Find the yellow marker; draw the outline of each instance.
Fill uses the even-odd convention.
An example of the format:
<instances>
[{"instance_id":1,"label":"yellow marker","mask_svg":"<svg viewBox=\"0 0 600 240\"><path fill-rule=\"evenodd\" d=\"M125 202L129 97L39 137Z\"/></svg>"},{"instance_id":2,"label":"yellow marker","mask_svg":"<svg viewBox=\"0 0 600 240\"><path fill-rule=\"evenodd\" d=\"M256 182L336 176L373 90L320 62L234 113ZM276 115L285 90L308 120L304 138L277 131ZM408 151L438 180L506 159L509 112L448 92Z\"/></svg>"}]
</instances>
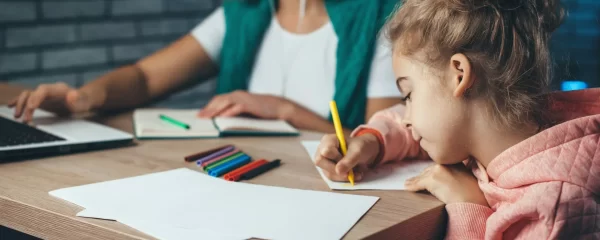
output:
<instances>
[{"instance_id":1,"label":"yellow marker","mask_svg":"<svg viewBox=\"0 0 600 240\"><path fill-rule=\"evenodd\" d=\"M345 156L347 153L347 148L343 130L336 103L333 99L330 103L330 109L334 123L336 134L340 143L340 147L343 155ZM352 169L351 168L348 174L348 179L351 184L354 185L354 174Z\"/></svg>"}]
</instances>

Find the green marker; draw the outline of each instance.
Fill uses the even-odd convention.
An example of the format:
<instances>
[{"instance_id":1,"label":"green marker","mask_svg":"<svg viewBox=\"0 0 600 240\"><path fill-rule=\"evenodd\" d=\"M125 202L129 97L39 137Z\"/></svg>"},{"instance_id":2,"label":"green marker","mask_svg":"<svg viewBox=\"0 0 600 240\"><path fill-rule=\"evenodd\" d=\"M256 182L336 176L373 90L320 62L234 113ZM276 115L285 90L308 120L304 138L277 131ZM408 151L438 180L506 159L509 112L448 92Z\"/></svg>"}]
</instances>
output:
<instances>
[{"instance_id":1,"label":"green marker","mask_svg":"<svg viewBox=\"0 0 600 240\"><path fill-rule=\"evenodd\" d=\"M183 128L187 130L191 129L189 128L191 127L187 124L174 119L169 117L162 114L160 114L159 117L162 120L166 122L176 126L179 127Z\"/></svg>"},{"instance_id":2,"label":"green marker","mask_svg":"<svg viewBox=\"0 0 600 240\"><path fill-rule=\"evenodd\" d=\"M214 162L208 165L203 169L206 171L207 171L214 168L219 166L236 158L241 156L246 155L242 152L239 152L226 158L216 162Z\"/></svg>"}]
</instances>

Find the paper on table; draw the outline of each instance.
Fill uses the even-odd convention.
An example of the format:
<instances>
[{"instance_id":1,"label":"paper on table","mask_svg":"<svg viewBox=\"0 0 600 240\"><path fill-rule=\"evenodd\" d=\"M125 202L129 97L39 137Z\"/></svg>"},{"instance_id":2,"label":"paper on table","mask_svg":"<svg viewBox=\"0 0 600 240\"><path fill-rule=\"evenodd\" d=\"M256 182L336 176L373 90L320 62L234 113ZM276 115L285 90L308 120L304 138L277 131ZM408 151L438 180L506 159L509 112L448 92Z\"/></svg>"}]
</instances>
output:
<instances>
[{"instance_id":1,"label":"paper on table","mask_svg":"<svg viewBox=\"0 0 600 240\"><path fill-rule=\"evenodd\" d=\"M406 180L419 174L427 167L433 164L433 162L429 160L418 160L414 161L404 161L391 164L384 164L371 171L367 172L362 180L353 186L348 183L331 181L325 176L321 168L317 167L317 169L324 181L326 182L330 189L343 190L405 190L404 184ZM302 144L312 159L314 158L320 141L303 141Z\"/></svg>"},{"instance_id":2,"label":"paper on table","mask_svg":"<svg viewBox=\"0 0 600 240\"><path fill-rule=\"evenodd\" d=\"M216 232L210 229L195 228L191 229L185 228L180 228L158 223L152 220L136 218L119 217L119 222L137 230L159 239L195 240L201 238L201 239L222 240L237 240L250 238L250 236L244 235L235 235L235 233L229 232L225 233L221 232ZM112 213L111 215L110 211L95 209L86 209L75 215L81 217L109 220L115 220L118 214Z\"/></svg>"},{"instance_id":3,"label":"paper on table","mask_svg":"<svg viewBox=\"0 0 600 240\"><path fill-rule=\"evenodd\" d=\"M191 238L199 238L196 234L206 228L217 234L224 233L223 237L228 237L233 232L238 236L245 236L272 239L340 239L379 198L374 197L312 191L230 182L215 178L187 169L178 169L171 171L53 191L51 195L61 198L89 209L84 215L91 217L115 219L154 236L162 236L161 239L180 239L182 234ZM158 229L153 226L163 226Z\"/></svg>"},{"instance_id":4,"label":"paper on table","mask_svg":"<svg viewBox=\"0 0 600 240\"><path fill-rule=\"evenodd\" d=\"M131 218L120 216L118 221L123 224L154 237L160 239L166 240L170 239L183 240L209 239L214 240L233 240L248 239L252 237L248 235L237 234L231 231L225 232L217 232L212 229L201 228L200 226L193 228L183 228L160 223L151 219L143 219L139 217ZM78 213L77 216L84 217L110 220L114 220L113 217L104 218L109 211L104 211L96 209L87 209Z\"/></svg>"}]
</instances>

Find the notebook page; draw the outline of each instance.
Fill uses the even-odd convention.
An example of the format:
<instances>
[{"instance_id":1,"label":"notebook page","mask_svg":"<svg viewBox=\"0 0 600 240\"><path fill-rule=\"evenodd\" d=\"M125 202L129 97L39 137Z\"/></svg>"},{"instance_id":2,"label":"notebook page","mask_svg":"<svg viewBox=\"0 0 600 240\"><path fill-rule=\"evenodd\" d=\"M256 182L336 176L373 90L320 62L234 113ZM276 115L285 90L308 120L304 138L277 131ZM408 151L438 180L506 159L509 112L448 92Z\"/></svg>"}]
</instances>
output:
<instances>
[{"instance_id":1,"label":"notebook page","mask_svg":"<svg viewBox=\"0 0 600 240\"><path fill-rule=\"evenodd\" d=\"M219 136L219 132L211 119L201 119L196 116L198 111L197 109L191 110L167 109L137 109L134 113L134 123L137 137L200 137ZM190 125L190 129L187 130L173 125L164 121L159 118L160 113L176 120Z\"/></svg>"},{"instance_id":2,"label":"notebook page","mask_svg":"<svg viewBox=\"0 0 600 240\"><path fill-rule=\"evenodd\" d=\"M296 133L299 131L286 122L282 120L275 120L255 119L239 117L235 117L227 118L217 117L214 121L221 131L234 131L238 130L243 131L271 132L292 133Z\"/></svg>"}]
</instances>

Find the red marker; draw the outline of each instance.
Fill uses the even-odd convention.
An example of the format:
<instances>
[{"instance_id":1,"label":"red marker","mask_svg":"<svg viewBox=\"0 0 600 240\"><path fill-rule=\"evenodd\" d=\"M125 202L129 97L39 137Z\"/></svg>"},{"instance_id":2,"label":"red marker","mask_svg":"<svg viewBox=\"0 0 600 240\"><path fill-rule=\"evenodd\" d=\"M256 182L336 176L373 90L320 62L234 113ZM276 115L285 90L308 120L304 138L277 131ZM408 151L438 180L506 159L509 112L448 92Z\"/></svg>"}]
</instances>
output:
<instances>
[{"instance_id":1,"label":"red marker","mask_svg":"<svg viewBox=\"0 0 600 240\"><path fill-rule=\"evenodd\" d=\"M229 173L224 176L224 179L228 181L238 181L241 176L242 175L258 167L268 163L265 159L261 159L247 164Z\"/></svg>"}]
</instances>

